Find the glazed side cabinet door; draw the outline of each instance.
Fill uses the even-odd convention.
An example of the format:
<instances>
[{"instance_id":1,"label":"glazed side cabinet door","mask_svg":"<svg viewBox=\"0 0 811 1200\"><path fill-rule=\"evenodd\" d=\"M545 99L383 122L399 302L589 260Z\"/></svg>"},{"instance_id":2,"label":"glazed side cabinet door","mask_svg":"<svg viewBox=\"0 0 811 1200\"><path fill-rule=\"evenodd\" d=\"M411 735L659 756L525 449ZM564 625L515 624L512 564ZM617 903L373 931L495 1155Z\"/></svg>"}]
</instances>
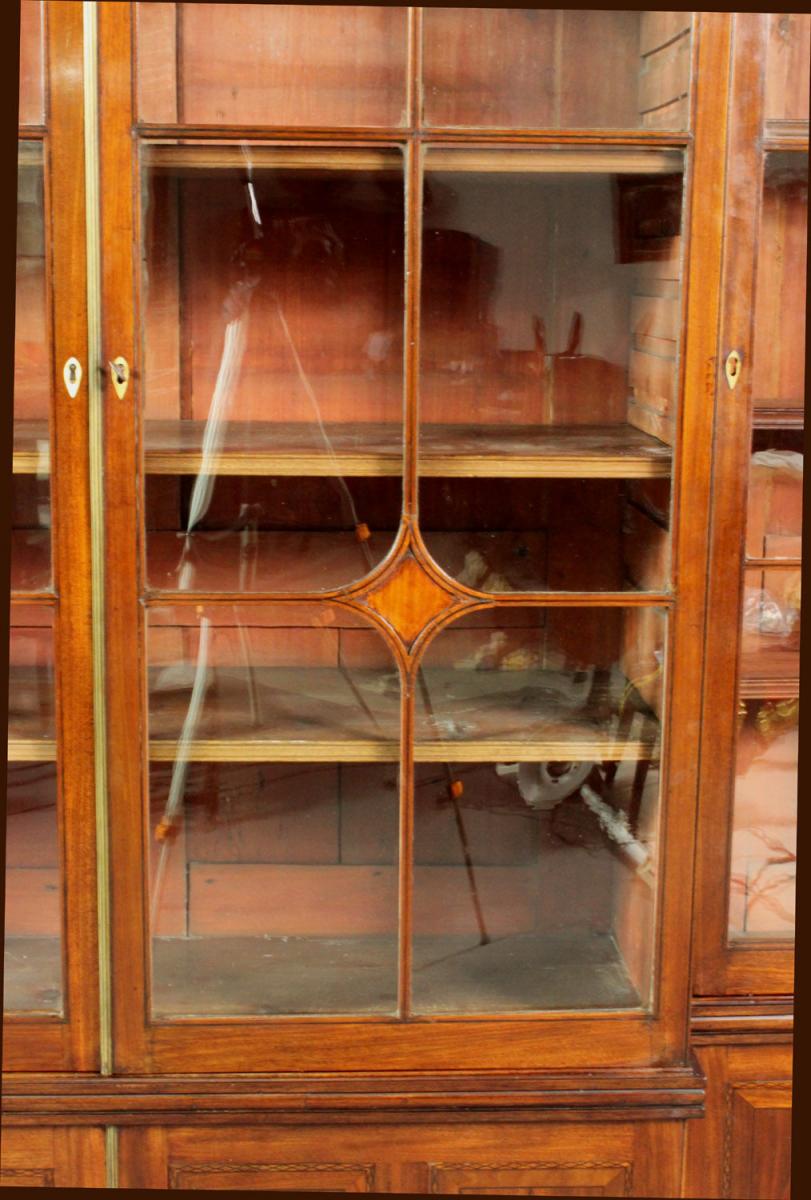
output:
<instances>
[{"instance_id":1,"label":"glazed side cabinet door","mask_svg":"<svg viewBox=\"0 0 811 1200\"><path fill-rule=\"evenodd\" d=\"M106 589L116 1068L133 1072L357 1070L359 1057L382 1070L665 1066L685 1063L697 739L695 635L703 626L712 376L721 239L730 19L723 14L193 4L99 3L103 360L114 365L106 381Z\"/></svg>"},{"instance_id":2,"label":"glazed side cabinet door","mask_svg":"<svg viewBox=\"0 0 811 1200\"><path fill-rule=\"evenodd\" d=\"M703 736L712 752L703 756L697 938L695 943L696 987L701 995L748 994L786 995L792 992L797 803L798 721L808 183L809 16L800 14L736 14L732 112L728 153L727 228L719 354L728 374L719 389L715 426L716 480L713 497Z\"/></svg>"},{"instance_id":3,"label":"glazed side cabinet door","mask_svg":"<svg viewBox=\"0 0 811 1200\"><path fill-rule=\"evenodd\" d=\"M88 465L88 356L86 305L82 4L22 0L21 29L12 515L3 1061L6 1072L92 1070L98 1065L98 1014L90 536Z\"/></svg>"},{"instance_id":4,"label":"glazed side cabinet door","mask_svg":"<svg viewBox=\"0 0 811 1200\"><path fill-rule=\"evenodd\" d=\"M478 1127L474 1124L361 1125L298 1128L294 1126L133 1128L120 1131L121 1183L123 1187L281 1191L306 1191L535 1196L678 1196L684 1122L663 1121L580 1125L547 1124L519 1125L508 1123Z\"/></svg>"}]
</instances>

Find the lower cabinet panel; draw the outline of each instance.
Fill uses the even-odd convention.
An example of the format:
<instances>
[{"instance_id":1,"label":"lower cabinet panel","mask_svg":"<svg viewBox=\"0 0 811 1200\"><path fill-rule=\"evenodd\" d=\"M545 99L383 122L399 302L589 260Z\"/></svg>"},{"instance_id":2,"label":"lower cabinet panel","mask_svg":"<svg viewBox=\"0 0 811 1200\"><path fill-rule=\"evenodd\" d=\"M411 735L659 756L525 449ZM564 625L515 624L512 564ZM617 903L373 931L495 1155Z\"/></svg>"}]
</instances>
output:
<instances>
[{"instance_id":1,"label":"lower cabinet panel","mask_svg":"<svg viewBox=\"0 0 811 1200\"><path fill-rule=\"evenodd\" d=\"M679 1190L685 1121L660 1122L557 1124L550 1123L470 1125L451 1123L396 1126L379 1124L306 1126L129 1128L120 1130L120 1186L202 1190L222 1189L449 1194L565 1196L628 1196L677 1197Z\"/></svg>"},{"instance_id":2,"label":"lower cabinet panel","mask_svg":"<svg viewBox=\"0 0 811 1200\"><path fill-rule=\"evenodd\" d=\"M729 1197L735 1200L788 1200L790 1195L791 1153L791 1047L784 1045L769 1046L720 1046L698 1049L697 1056L707 1079L706 1116L702 1120L688 1122L684 1197Z\"/></svg>"},{"instance_id":3,"label":"lower cabinet panel","mask_svg":"<svg viewBox=\"0 0 811 1200\"><path fill-rule=\"evenodd\" d=\"M100 1128L55 1126L40 1128L25 1127L3 1128L0 1146L0 1187L81 1187L104 1188L106 1184L104 1131Z\"/></svg>"}]
</instances>

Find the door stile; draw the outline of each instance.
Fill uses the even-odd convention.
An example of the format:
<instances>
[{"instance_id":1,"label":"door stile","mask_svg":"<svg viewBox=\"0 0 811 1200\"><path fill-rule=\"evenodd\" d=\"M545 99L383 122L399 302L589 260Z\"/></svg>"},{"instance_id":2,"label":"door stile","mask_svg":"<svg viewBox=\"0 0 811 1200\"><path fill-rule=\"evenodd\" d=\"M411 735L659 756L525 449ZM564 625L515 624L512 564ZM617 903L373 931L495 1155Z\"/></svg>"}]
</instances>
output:
<instances>
[{"instance_id":1,"label":"door stile","mask_svg":"<svg viewBox=\"0 0 811 1200\"><path fill-rule=\"evenodd\" d=\"M696 650L704 628L708 535L704 516L710 503L712 406L720 372L716 356L716 333L719 309L717 287L720 270L724 225L725 141L729 103L731 15L701 12L696 18L698 32L694 81L694 139L690 169L689 244L682 327L686 332L683 355L681 427L678 442L673 511L677 514L674 535L674 581L677 598L671 630L669 736L664 842L667 848L661 888L663 899L660 922L659 991L664 1055L687 1053L690 984L689 969L691 923L683 900L692 894L698 774L700 713L695 701L701 689L702 661Z\"/></svg>"},{"instance_id":2,"label":"door stile","mask_svg":"<svg viewBox=\"0 0 811 1200\"><path fill-rule=\"evenodd\" d=\"M102 356L96 367L104 380L105 446L105 596L108 740L107 768L110 803L110 861L116 865L111 875L112 1001L114 1038L113 1061L115 1071L143 1070L147 1056L145 1036L147 939L144 924L145 900L142 866L144 851L142 805L145 753L145 706L143 692L143 622L138 599L140 592L139 538L137 516L140 510L140 469L137 440L138 359L136 354L133 246L135 242L135 165L132 150L132 8L130 4L98 3L98 14L101 231ZM120 355L129 363L132 384L123 400L115 396L107 363Z\"/></svg>"}]
</instances>

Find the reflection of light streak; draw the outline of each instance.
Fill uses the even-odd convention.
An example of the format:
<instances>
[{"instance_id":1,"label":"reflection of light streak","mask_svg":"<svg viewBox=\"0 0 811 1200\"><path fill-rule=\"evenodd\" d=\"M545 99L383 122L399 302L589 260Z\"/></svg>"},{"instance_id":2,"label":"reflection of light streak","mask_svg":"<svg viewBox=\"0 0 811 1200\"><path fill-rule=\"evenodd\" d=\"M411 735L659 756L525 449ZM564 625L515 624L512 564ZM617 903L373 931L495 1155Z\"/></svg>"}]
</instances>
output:
<instances>
[{"instance_id":1,"label":"reflection of light streak","mask_svg":"<svg viewBox=\"0 0 811 1200\"><path fill-rule=\"evenodd\" d=\"M317 426L326 452L333 465L333 476L351 515L352 522L357 533L366 527L359 520L354 501L339 467L337 456L327 431L316 395L301 361L281 304L278 297L274 297L281 326L291 352L301 383L310 402ZM373 566L373 559L366 539L358 539L366 561L367 569L371 570Z\"/></svg>"},{"instance_id":2,"label":"reflection of light streak","mask_svg":"<svg viewBox=\"0 0 811 1200\"><path fill-rule=\"evenodd\" d=\"M188 767L189 748L194 736L208 683L207 673L211 619L201 617L196 667L188 708L177 747L167 801L162 820L158 828L163 828L163 838L153 884L151 925L155 932L155 923L167 858L170 851L177 820L182 804Z\"/></svg>"}]
</instances>

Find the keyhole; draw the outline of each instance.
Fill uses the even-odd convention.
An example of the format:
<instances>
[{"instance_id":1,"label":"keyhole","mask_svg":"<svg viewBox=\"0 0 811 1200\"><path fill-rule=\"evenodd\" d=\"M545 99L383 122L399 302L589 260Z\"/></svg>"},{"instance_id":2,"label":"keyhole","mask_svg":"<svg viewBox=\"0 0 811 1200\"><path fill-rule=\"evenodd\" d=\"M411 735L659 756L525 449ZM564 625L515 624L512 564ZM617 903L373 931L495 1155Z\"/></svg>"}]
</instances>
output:
<instances>
[{"instance_id":1,"label":"keyhole","mask_svg":"<svg viewBox=\"0 0 811 1200\"><path fill-rule=\"evenodd\" d=\"M69 368L69 373L70 381L72 384L76 382L76 363L70 363Z\"/></svg>"}]
</instances>

